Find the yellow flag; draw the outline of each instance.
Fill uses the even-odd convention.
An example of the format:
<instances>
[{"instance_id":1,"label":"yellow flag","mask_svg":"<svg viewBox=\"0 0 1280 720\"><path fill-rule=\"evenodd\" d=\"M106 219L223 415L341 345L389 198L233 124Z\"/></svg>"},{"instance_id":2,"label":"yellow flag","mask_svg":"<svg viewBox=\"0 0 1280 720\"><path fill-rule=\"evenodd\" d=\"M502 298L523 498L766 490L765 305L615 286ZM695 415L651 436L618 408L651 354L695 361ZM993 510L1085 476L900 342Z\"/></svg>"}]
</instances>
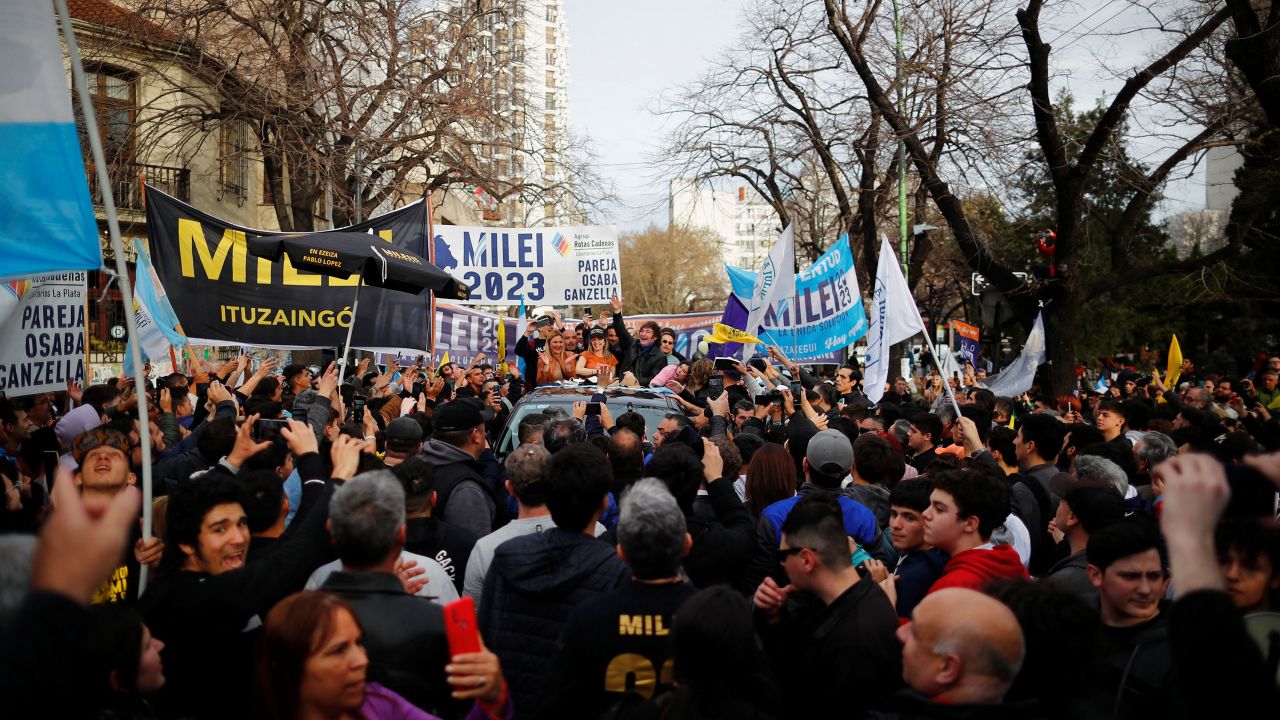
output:
<instances>
[{"instance_id":1,"label":"yellow flag","mask_svg":"<svg viewBox=\"0 0 1280 720\"><path fill-rule=\"evenodd\" d=\"M505 313L497 317L497 344L498 366L501 377L505 377L507 371L505 362L507 354L506 346L505 319Z\"/></svg>"},{"instance_id":2,"label":"yellow flag","mask_svg":"<svg viewBox=\"0 0 1280 720\"><path fill-rule=\"evenodd\" d=\"M731 343L750 344L761 344L763 341L746 332L721 323L713 323L713 334L707 338L708 343L723 344Z\"/></svg>"},{"instance_id":3,"label":"yellow flag","mask_svg":"<svg viewBox=\"0 0 1280 720\"><path fill-rule=\"evenodd\" d=\"M447 364L451 362L447 351L443 353L440 363L437 367L437 374L440 368L442 368Z\"/></svg>"},{"instance_id":4,"label":"yellow flag","mask_svg":"<svg viewBox=\"0 0 1280 720\"><path fill-rule=\"evenodd\" d=\"M1175 333L1172 337L1171 344L1168 353L1168 357L1165 384L1171 390L1175 389L1180 376L1181 367L1183 359L1178 341Z\"/></svg>"}]
</instances>

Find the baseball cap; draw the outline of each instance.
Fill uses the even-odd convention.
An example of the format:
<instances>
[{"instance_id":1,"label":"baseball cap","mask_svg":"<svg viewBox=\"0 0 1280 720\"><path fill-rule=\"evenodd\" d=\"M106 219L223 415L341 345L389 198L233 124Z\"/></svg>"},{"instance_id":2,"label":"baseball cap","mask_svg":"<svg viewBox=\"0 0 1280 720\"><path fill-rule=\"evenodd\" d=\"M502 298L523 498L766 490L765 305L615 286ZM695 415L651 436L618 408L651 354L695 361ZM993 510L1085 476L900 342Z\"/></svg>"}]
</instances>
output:
<instances>
[{"instance_id":1,"label":"baseball cap","mask_svg":"<svg viewBox=\"0 0 1280 720\"><path fill-rule=\"evenodd\" d=\"M848 473L853 463L853 450L850 442L844 434L836 430L829 429L818 432L809 440L806 455L811 468L825 475L839 477Z\"/></svg>"},{"instance_id":2,"label":"baseball cap","mask_svg":"<svg viewBox=\"0 0 1280 720\"><path fill-rule=\"evenodd\" d=\"M540 315L535 318L534 325L538 327L544 327L552 325L554 322L554 316L543 314L545 315Z\"/></svg>"},{"instance_id":3,"label":"baseball cap","mask_svg":"<svg viewBox=\"0 0 1280 720\"><path fill-rule=\"evenodd\" d=\"M606 331L602 328L597 327L593 328L589 331L589 338L602 338L606 337Z\"/></svg>"},{"instance_id":4,"label":"baseball cap","mask_svg":"<svg viewBox=\"0 0 1280 720\"><path fill-rule=\"evenodd\" d=\"M128 437L119 431L104 427L98 427L82 433L75 438L72 445L72 453L77 465L82 464L85 456L91 451L100 447L111 447L120 451L128 459L130 455L131 447Z\"/></svg>"},{"instance_id":5,"label":"baseball cap","mask_svg":"<svg viewBox=\"0 0 1280 720\"><path fill-rule=\"evenodd\" d=\"M434 428L437 432L455 432L472 429L494 418L496 414L490 409L485 407L477 400L467 399L458 399L436 408L432 419Z\"/></svg>"},{"instance_id":6,"label":"baseball cap","mask_svg":"<svg viewBox=\"0 0 1280 720\"><path fill-rule=\"evenodd\" d=\"M414 418L406 416L400 416L388 423L385 429L385 437L390 448L395 449L403 448L408 450L423 440L423 432L421 424Z\"/></svg>"},{"instance_id":7,"label":"baseball cap","mask_svg":"<svg viewBox=\"0 0 1280 720\"><path fill-rule=\"evenodd\" d=\"M1078 478L1068 473L1059 472L1052 476L1049 482L1049 488L1057 497L1062 498L1074 490L1087 487L1115 488L1112 484L1103 478L1094 477Z\"/></svg>"}]
</instances>

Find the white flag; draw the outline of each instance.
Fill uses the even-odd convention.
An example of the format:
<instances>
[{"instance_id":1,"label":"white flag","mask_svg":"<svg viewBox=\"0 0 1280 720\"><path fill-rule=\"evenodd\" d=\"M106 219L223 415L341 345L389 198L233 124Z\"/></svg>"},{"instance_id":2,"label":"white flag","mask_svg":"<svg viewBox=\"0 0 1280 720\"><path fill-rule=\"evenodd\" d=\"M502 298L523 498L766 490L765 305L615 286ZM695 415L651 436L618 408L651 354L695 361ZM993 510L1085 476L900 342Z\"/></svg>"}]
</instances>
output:
<instances>
[{"instance_id":1,"label":"white flag","mask_svg":"<svg viewBox=\"0 0 1280 720\"><path fill-rule=\"evenodd\" d=\"M748 314L745 332L754 335L758 332L770 307L778 303L778 313L784 312L785 305L795 294L795 276L794 241L792 225L788 225L775 243L763 266L756 276L751 296L747 301Z\"/></svg>"},{"instance_id":2,"label":"white flag","mask_svg":"<svg viewBox=\"0 0 1280 720\"><path fill-rule=\"evenodd\" d=\"M892 345L925 330L914 300L903 276L895 253L887 237L883 235L871 305L869 330L866 337L868 342L864 371L864 392L873 403L878 403L883 395L890 370L890 351Z\"/></svg>"},{"instance_id":3,"label":"white flag","mask_svg":"<svg viewBox=\"0 0 1280 720\"><path fill-rule=\"evenodd\" d=\"M1040 312L1018 358L1001 373L987 378L980 384L998 396L1013 397L1028 391L1033 383L1037 367L1046 360L1046 341L1042 314Z\"/></svg>"}]
</instances>

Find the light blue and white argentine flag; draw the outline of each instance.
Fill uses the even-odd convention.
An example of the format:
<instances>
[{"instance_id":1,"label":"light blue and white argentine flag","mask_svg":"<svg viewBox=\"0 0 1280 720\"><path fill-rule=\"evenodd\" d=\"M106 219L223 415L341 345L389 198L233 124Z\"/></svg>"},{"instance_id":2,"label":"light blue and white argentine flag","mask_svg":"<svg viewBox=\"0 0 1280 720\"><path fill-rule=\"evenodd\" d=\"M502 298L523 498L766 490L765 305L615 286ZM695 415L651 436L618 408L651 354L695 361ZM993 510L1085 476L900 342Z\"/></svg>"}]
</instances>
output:
<instances>
[{"instance_id":1,"label":"light blue and white argentine flag","mask_svg":"<svg viewBox=\"0 0 1280 720\"><path fill-rule=\"evenodd\" d=\"M68 77L62 58L53 10L49 0L5 0L0 3L0 121L0 144L5 154L0 169L0 277L19 277L59 270L96 269L101 266L100 245L72 110Z\"/></svg>"}]
</instances>

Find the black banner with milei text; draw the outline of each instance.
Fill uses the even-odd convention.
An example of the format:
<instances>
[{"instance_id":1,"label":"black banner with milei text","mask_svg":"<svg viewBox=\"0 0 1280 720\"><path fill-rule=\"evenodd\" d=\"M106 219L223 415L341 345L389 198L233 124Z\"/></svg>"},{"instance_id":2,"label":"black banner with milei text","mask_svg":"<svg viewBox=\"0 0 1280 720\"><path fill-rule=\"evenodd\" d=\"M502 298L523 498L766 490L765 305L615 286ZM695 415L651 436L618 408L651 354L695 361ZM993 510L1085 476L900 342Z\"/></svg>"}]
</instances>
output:
<instances>
[{"instance_id":1,"label":"black banner with milei text","mask_svg":"<svg viewBox=\"0 0 1280 720\"><path fill-rule=\"evenodd\" d=\"M246 228L224 222L153 188L147 188L146 209L152 263L186 335L198 343L237 344L260 347L334 347L342 345L351 319L357 278L329 277L294 268L285 255L275 262L248 254L247 238L283 234ZM430 345L433 301L429 291L416 295L365 285L361 290L352 346L367 349L423 351ZM418 201L403 208L338 230L369 233L392 245L428 258L426 202Z\"/></svg>"}]
</instances>

